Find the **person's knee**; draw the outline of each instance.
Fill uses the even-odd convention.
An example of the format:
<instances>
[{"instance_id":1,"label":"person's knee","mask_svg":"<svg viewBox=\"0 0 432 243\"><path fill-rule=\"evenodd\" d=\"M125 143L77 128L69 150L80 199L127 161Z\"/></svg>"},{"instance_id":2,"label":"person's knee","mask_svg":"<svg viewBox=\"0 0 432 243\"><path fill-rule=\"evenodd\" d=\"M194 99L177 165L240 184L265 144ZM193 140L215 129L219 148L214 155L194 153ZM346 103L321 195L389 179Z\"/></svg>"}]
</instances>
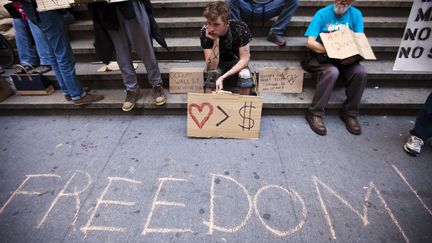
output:
<instances>
[{"instance_id":1,"label":"person's knee","mask_svg":"<svg viewBox=\"0 0 432 243\"><path fill-rule=\"evenodd\" d=\"M362 79L366 79L368 74L367 75L367 71L366 68L361 65L358 65L354 71L354 72L356 76L360 76Z\"/></svg>"},{"instance_id":2,"label":"person's knee","mask_svg":"<svg viewBox=\"0 0 432 243\"><path fill-rule=\"evenodd\" d=\"M338 79L339 75L339 69L337 67L333 66L327 68L323 71L322 72L320 76L322 75L323 76L327 79L336 81Z\"/></svg>"},{"instance_id":3,"label":"person's knee","mask_svg":"<svg viewBox=\"0 0 432 243\"><path fill-rule=\"evenodd\" d=\"M238 86L241 88L249 88L253 87L253 82L252 75L249 69L246 68L241 70L238 75L239 79Z\"/></svg>"}]
</instances>

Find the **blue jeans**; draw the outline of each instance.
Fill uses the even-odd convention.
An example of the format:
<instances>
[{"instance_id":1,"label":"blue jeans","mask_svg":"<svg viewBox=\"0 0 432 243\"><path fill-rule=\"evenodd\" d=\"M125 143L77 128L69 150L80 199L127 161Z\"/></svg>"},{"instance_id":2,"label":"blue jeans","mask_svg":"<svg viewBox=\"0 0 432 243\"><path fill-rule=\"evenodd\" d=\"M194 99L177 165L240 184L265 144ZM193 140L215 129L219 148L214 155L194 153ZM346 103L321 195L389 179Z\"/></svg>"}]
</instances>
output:
<instances>
[{"instance_id":1,"label":"blue jeans","mask_svg":"<svg viewBox=\"0 0 432 243\"><path fill-rule=\"evenodd\" d=\"M18 56L21 64L29 64L35 66L39 64L39 59L35 49L32 46L32 37L26 22L21 19L13 19L13 24L15 31L15 40L18 52Z\"/></svg>"},{"instance_id":2,"label":"blue jeans","mask_svg":"<svg viewBox=\"0 0 432 243\"><path fill-rule=\"evenodd\" d=\"M242 20L246 22L256 20L254 21L263 19L266 21L274 17L279 15L278 19L273 25L269 31L278 35L283 35L285 30L288 26L292 17L295 13L299 5L299 0L274 0L266 4L260 4L250 3L245 0L225 0L230 6L231 14L231 18L238 20Z\"/></svg>"},{"instance_id":3,"label":"blue jeans","mask_svg":"<svg viewBox=\"0 0 432 243\"><path fill-rule=\"evenodd\" d=\"M66 26L64 22L64 18L62 14L55 10L52 11L40 12L39 15L40 20L36 22L30 21L35 25L39 27L47 41L50 51L55 55L51 55L50 63L55 74L59 85L65 95L71 96L72 100L77 100L86 95L82 88L80 83L76 76L75 69L75 62L74 58L68 37Z\"/></svg>"},{"instance_id":4,"label":"blue jeans","mask_svg":"<svg viewBox=\"0 0 432 243\"><path fill-rule=\"evenodd\" d=\"M428 97L425 103L417 116L414 129L411 130L410 133L415 136L419 137L421 139L425 142L430 138L432 137L432 92Z\"/></svg>"}]
</instances>

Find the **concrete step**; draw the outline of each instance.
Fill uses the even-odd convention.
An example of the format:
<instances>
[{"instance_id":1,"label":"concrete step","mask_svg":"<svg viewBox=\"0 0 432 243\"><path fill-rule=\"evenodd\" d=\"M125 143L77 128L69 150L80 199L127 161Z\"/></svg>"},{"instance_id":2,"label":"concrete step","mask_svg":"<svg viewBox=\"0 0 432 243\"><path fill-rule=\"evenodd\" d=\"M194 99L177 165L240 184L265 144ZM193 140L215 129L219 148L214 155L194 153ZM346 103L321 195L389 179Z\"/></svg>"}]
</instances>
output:
<instances>
[{"instance_id":1,"label":"concrete step","mask_svg":"<svg viewBox=\"0 0 432 243\"><path fill-rule=\"evenodd\" d=\"M119 89L104 89L96 92L104 95L105 99L96 103L82 107L78 107L64 100L62 92L58 90L49 96L21 96L15 95L8 98L0 103L0 113L21 112L27 113L32 111L39 112L48 112L67 111L69 115L81 111L88 111L92 113L99 110L103 115L110 110L116 111L120 111L121 105L124 100L125 94L123 90ZM385 114L404 113L409 112L416 113L423 103L430 92L432 92L432 88L366 88L362 100L361 109L363 113ZM263 109L264 113L279 113L302 112L310 105L314 93L313 89L307 88L300 94L262 94L263 100ZM168 101L166 105L160 107L153 104L152 97L149 90L147 88L144 92L144 97L139 100L135 110L127 115L135 112L152 111L167 113L180 112L185 114L187 106L187 94L167 94ZM328 106L328 110L340 109L345 98L344 88L336 88L333 93Z\"/></svg>"},{"instance_id":2,"label":"concrete step","mask_svg":"<svg viewBox=\"0 0 432 243\"><path fill-rule=\"evenodd\" d=\"M153 0L152 3L154 10L154 15L157 17L197 17L201 16L204 8L210 0L189 0L185 1L177 0ZM364 16L408 16L412 5L413 0L358 0L353 3L353 5L359 7L362 11ZM332 0L300 0L300 5L297 11L296 15L301 16L312 16L319 9L333 2ZM81 6L79 7L74 7L76 16L81 19L90 18L86 7Z\"/></svg>"},{"instance_id":3,"label":"concrete step","mask_svg":"<svg viewBox=\"0 0 432 243\"><path fill-rule=\"evenodd\" d=\"M432 87L432 75L426 74L409 72L393 71L393 61L364 61L362 62L368 71L368 87ZM123 89L123 84L120 71L100 72L95 71L104 65L100 63L76 63L76 71L78 78L84 86L94 89ZM172 67L204 67L203 61L179 62L165 62L162 60L159 65L163 80L166 88L168 88L169 80L169 72ZM259 70L264 67L275 67L279 68L294 67L300 68L299 61L271 61L253 60L250 65L251 69L259 75ZM136 71L141 87L149 88L147 81L147 76L144 64L139 61L135 61L139 65ZM306 72L304 75L304 87L315 87L315 79L312 74ZM49 72L45 74L49 79L55 81L56 79L53 72ZM6 77L12 73L11 69L2 75ZM343 83L338 84L339 86Z\"/></svg>"},{"instance_id":4,"label":"concrete step","mask_svg":"<svg viewBox=\"0 0 432 243\"><path fill-rule=\"evenodd\" d=\"M251 43L251 54L253 59L258 60L301 60L307 55L307 48L305 47L306 39L305 37L292 37L286 38L287 42L286 46L281 48L269 42L263 37L255 37ZM203 56L198 37L191 38L189 37L177 38L167 38L166 40L170 49L169 53L155 42L155 51L158 59L167 60L176 60L180 59L185 60L202 60ZM378 60L394 60L401 40L401 38L389 38L371 37L373 38L368 38ZM82 62L88 62L99 61L96 57L92 39L81 39L70 41L77 61Z\"/></svg>"},{"instance_id":5,"label":"concrete step","mask_svg":"<svg viewBox=\"0 0 432 243\"><path fill-rule=\"evenodd\" d=\"M164 18L157 18L156 20L161 28L166 37L176 37L199 36L199 31L205 21L204 17L168 17ZM371 37L394 37L401 38L403 34L407 20L407 17L365 17L364 20L366 36ZM93 24L91 20L81 20L69 26L70 40L88 38L94 38ZM303 36L312 18L309 16L294 16L291 21L290 25L284 34L289 37ZM262 22L256 23L248 23L254 37L262 37L267 35L270 26L275 22L276 18L274 18L270 21L266 22L263 27Z\"/></svg>"}]
</instances>

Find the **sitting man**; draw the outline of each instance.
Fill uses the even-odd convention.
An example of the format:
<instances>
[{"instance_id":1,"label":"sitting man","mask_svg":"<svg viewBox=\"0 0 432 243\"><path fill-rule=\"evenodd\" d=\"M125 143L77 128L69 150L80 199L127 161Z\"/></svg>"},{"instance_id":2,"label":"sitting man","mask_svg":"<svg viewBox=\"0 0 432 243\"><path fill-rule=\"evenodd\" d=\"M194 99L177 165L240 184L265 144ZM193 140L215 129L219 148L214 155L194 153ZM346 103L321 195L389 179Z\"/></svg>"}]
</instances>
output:
<instances>
[{"instance_id":1,"label":"sitting man","mask_svg":"<svg viewBox=\"0 0 432 243\"><path fill-rule=\"evenodd\" d=\"M295 13L299 5L299 0L226 0L230 5L231 12L232 18L237 20L252 21L256 19L262 19L263 22L268 20L276 16L279 16L276 22L272 26L267 36L267 40L274 43L279 46L285 46L286 42L282 36L285 30L288 26L292 17Z\"/></svg>"},{"instance_id":2,"label":"sitting man","mask_svg":"<svg viewBox=\"0 0 432 243\"><path fill-rule=\"evenodd\" d=\"M359 107L361 99L367 80L367 73L364 67L360 63L360 56L356 55L342 60L329 59L326 55L326 50L319 37L319 33L324 32L332 32L347 27L356 32L364 33L364 28L363 19L361 11L351 5L353 0L334 0L334 4L332 4L319 10L314 16L305 34L308 37L306 46L310 49L310 57L304 67L314 73L317 78L316 92L311 105L308 110L306 118L312 130L320 135L326 135L327 132L326 127L322 119L325 114L325 108L328 102L333 88L339 76L345 81L346 95L347 97L342 107L341 118L345 123L347 130L351 133L357 135L361 134L361 128L357 118L359 114Z\"/></svg>"},{"instance_id":3,"label":"sitting man","mask_svg":"<svg viewBox=\"0 0 432 243\"><path fill-rule=\"evenodd\" d=\"M253 82L252 76L248 66L250 59L250 43L252 37L247 25L243 22L239 21L229 21L229 8L228 4L222 1L209 2L203 14L207 22L201 30L201 46L204 50L204 54L207 67L207 78L205 84L205 89L206 93L210 93L214 90L217 92L223 89L224 82L233 85L232 80L240 89L240 94L249 95ZM228 77L236 75L233 79Z\"/></svg>"}]
</instances>

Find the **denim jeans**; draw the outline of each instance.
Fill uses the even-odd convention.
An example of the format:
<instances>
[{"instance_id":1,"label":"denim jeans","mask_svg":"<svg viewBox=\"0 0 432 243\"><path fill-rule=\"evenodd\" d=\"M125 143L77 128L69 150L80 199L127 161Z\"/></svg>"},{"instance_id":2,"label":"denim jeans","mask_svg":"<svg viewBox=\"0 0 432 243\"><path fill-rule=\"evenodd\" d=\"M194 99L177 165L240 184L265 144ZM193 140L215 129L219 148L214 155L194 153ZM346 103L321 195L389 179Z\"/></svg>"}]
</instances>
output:
<instances>
[{"instance_id":1,"label":"denim jeans","mask_svg":"<svg viewBox=\"0 0 432 243\"><path fill-rule=\"evenodd\" d=\"M48 42L48 46L50 50L54 55L51 54L50 63L55 74L59 85L65 95L71 96L72 100L77 100L86 95L82 88L80 83L76 76L75 69L75 62L74 58L68 37L66 26L64 22L64 18L62 14L55 10L42 12L39 13L39 21L29 21L40 28L44 36Z\"/></svg>"},{"instance_id":2,"label":"denim jeans","mask_svg":"<svg viewBox=\"0 0 432 243\"><path fill-rule=\"evenodd\" d=\"M39 64L39 59L35 49L32 46L32 37L29 29L26 22L24 20L20 19L13 19L13 24L15 31L15 40L18 52L18 56L21 64L29 64L35 66Z\"/></svg>"},{"instance_id":3,"label":"denim jeans","mask_svg":"<svg viewBox=\"0 0 432 243\"><path fill-rule=\"evenodd\" d=\"M250 3L245 0L224 0L230 5L231 15L232 18L238 20L242 20L246 22L251 21L255 21L263 19L266 21L274 17L279 15L278 19L273 25L269 31L278 35L283 35L285 30L288 26L292 17L295 13L299 5L299 0L274 0L266 4L260 4Z\"/></svg>"},{"instance_id":4,"label":"denim jeans","mask_svg":"<svg viewBox=\"0 0 432 243\"><path fill-rule=\"evenodd\" d=\"M419 137L421 139L425 142L430 138L432 137L432 92L428 97L425 103L420 111L417 116L414 129L411 130L410 133L415 136Z\"/></svg>"}]
</instances>

